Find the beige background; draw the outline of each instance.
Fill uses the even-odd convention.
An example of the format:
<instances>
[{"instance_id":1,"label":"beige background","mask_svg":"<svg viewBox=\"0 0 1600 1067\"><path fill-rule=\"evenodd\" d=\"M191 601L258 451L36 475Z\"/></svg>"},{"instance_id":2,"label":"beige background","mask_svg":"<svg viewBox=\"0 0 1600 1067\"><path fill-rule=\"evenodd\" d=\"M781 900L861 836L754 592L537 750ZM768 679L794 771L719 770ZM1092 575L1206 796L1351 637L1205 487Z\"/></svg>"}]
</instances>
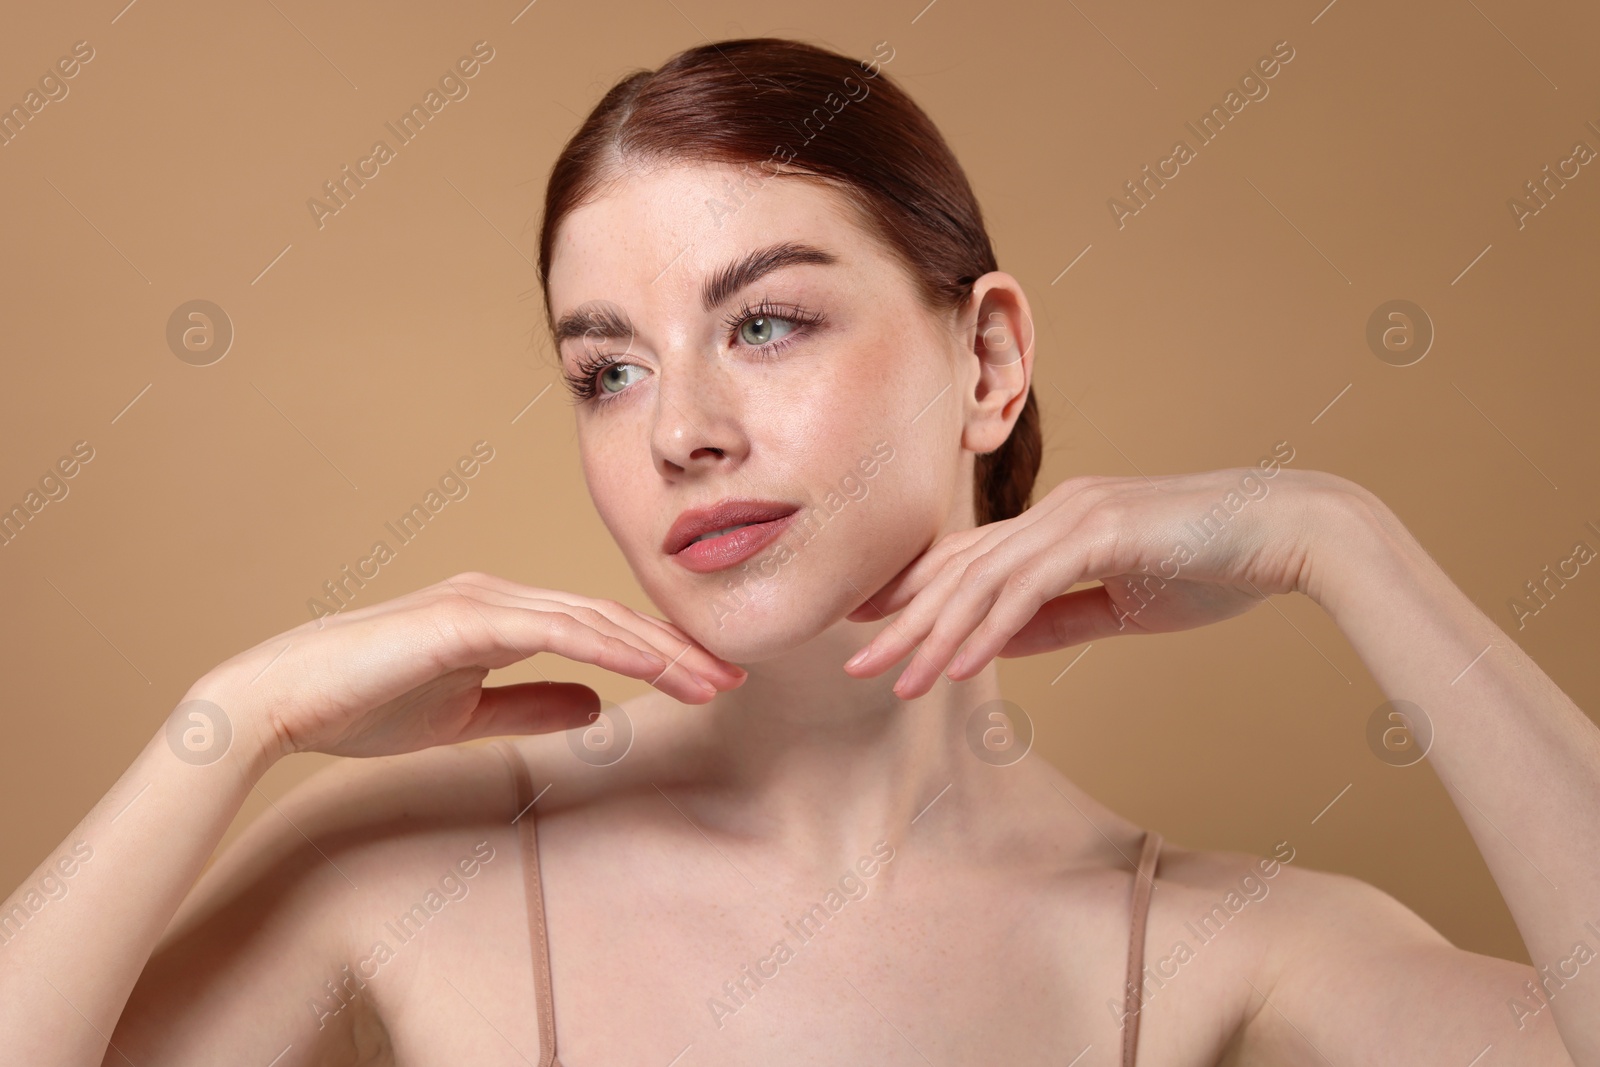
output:
<instances>
[{"instance_id":1,"label":"beige background","mask_svg":"<svg viewBox=\"0 0 1600 1067\"><path fill-rule=\"evenodd\" d=\"M0 104L16 103L80 39L96 54L0 154L5 260L0 505L9 509L80 439L95 456L0 554L6 619L0 890L16 886L111 784L197 676L225 657L309 617L306 603L481 438L495 459L361 594L367 604L471 568L649 607L587 500L530 268L544 178L562 142L612 80L710 36L796 35L860 58L889 41L889 72L933 115L972 177L1004 267L1024 281L1040 320L1037 380L1047 448L1042 488L1078 472L1178 472L1251 463L1287 439L1300 466L1330 470L1364 483L1389 503L1464 590L1592 714L1600 707L1600 567L1588 567L1520 631L1507 601L1600 522L1593 320L1600 164L1587 165L1520 229L1506 202L1580 140L1600 150L1600 8L1566 1L1528 13L1508 1L1203 5L722 2L379 4L97 2L15 7L0 38ZM1043 756L1115 808L1183 845L1264 851L1288 838L1304 866L1353 873L1392 892L1463 947L1526 960L1513 924L1447 795L1425 764L1396 770L1368 752L1363 726L1384 698L1326 614L1305 598L1278 598L1272 607L1196 633L1097 643L1063 675L1082 648L1001 665L1007 694L1031 712ZM481 39L495 51L469 88L320 230L305 204ZM1121 230L1106 202L1177 139L1281 39L1296 57ZM1381 362L1364 340L1369 314L1396 297L1420 303L1438 333L1425 359L1404 368ZM165 340L168 316L193 298L220 304L237 333L224 359L203 368L179 361ZM622 700L643 685L564 661L541 667ZM326 761L309 755L281 763L260 785L274 798ZM255 796L233 829L267 809ZM492 680L536 678L525 664Z\"/></svg>"}]
</instances>

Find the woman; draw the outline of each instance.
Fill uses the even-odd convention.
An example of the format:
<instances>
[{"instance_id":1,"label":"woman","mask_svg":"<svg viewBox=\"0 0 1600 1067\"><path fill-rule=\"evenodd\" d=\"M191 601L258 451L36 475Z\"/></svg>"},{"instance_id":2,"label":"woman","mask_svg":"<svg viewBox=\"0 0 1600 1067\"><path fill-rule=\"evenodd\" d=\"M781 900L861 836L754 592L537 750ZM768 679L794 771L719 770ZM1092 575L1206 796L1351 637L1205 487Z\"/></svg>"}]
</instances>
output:
<instances>
[{"instance_id":1,"label":"woman","mask_svg":"<svg viewBox=\"0 0 1600 1067\"><path fill-rule=\"evenodd\" d=\"M882 1063L1231 1064L1600 1063L1600 966L1588 967L1600 912L1600 738L1591 722L1449 580L1378 498L1342 477L1278 466L1143 479L1073 477L1028 507L1040 453L1028 298L995 262L972 191L935 128L880 70L892 50L860 63L797 42L751 38L696 47L614 86L564 149L548 188L539 264L592 498L637 578L670 623L614 603L475 573L280 634L210 670L98 806L8 903L59 871L72 892L27 913L0 954L0 992L8 1061L31 1064ZM1265 858L1179 849L1107 810L1042 761L1011 758L994 661L1117 635L1203 627L1283 593L1305 593L1331 613L1388 694L1423 707L1439 737L1428 755L1457 801L1540 969L1459 951L1393 899L1362 882L1294 867L1292 841ZM487 672L547 651L651 682L655 690L605 715L588 687L557 682L481 688ZM274 760L303 750L351 756L298 788L195 880L249 789ZM1197 551L1173 549L1221 506L1231 519ZM1275 491L1236 509L1239 487L1269 476Z\"/></svg>"}]
</instances>

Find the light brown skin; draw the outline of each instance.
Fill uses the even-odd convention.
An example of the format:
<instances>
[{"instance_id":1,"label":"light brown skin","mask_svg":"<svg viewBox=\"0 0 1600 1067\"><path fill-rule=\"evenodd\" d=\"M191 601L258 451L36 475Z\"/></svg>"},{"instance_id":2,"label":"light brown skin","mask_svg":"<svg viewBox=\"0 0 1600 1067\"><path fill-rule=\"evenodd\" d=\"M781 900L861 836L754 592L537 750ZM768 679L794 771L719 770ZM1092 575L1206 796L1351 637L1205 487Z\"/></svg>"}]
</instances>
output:
<instances>
[{"instance_id":1,"label":"light brown skin","mask_svg":"<svg viewBox=\"0 0 1600 1067\"><path fill-rule=\"evenodd\" d=\"M1116 1064L1129 894L1142 829L1098 804L1037 756L1000 768L974 758L965 739L966 710L1000 695L994 655L1034 655L1111 635L1195 628L1239 614L1270 594L1309 596L1331 614L1386 692L1426 707L1440 738L1428 757L1457 801L1537 961L1564 958L1600 909L1600 733L1451 582L1373 494L1333 474L1288 469L1146 605L1120 579L1168 559L1178 530L1239 484L1243 471L1064 481L1019 518L972 529L971 459L1006 438L1032 375L1032 327L1021 285L1000 271L980 278L970 303L947 322L918 305L909 281L825 188L775 180L718 227L701 205L722 186L718 168L676 167L636 173L563 224L550 287L556 315L604 299L630 317L633 338L587 342L635 365L610 407L577 412L585 475L602 517L667 623L618 604L474 573L274 637L207 672L186 694L222 706L236 733L225 756L204 766L179 760L162 733L6 905L16 903L76 841L94 855L0 953L0 1022L8 1057L31 1064L516 1064L539 1061L514 795L499 757L468 740L513 734L542 794L537 807L563 1064L865 1063ZM1287 862L1214 942L1198 947L1188 929L1256 869L1259 857L1166 847L1150 911L1146 960L1157 962L1181 939L1196 949L1143 1010L1140 1064L1470 1063L1553 1064L1600 1063L1600 964L1592 964L1521 1031L1505 1006L1533 970L1455 949L1414 914L1370 885ZM882 436L896 451L871 486L719 628L720 577L688 574L658 548L680 510L734 495L817 501ZM585 686L481 687L489 671L548 651L656 685L624 706L637 734L627 757L605 768L574 759L565 733L598 706ZM475 846L487 857L417 939L397 947L347 1008L321 1021L308 1002L373 943ZM701 278L744 252L785 238L834 250L839 264L785 268L708 314L698 303ZM251 787L274 761L301 750L349 756L279 801L195 880ZM744 297L826 311L828 325L759 361L721 323ZM784 928L881 840L895 852L814 941L802 944ZM785 936L796 955L719 1027L707 1003ZM874 636L866 663L840 666ZM563 348L568 371L585 341Z\"/></svg>"}]
</instances>

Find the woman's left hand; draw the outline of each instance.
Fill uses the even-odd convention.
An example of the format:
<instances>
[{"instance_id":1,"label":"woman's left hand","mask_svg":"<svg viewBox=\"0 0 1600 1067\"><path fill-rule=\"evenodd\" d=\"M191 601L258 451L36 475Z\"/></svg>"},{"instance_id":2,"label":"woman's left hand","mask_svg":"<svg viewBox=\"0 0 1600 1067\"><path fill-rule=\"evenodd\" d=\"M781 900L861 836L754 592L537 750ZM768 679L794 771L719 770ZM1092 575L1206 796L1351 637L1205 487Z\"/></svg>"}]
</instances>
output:
<instances>
[{"instance_id":1,"label":"woman's left hand","mask_svg":"<svg viewBox=\"0 0 1600 1067\"><path fill-rule=\"evenodd\" d=\"M845 666L848 674L873 677L916 650L893 690L904 700L928 692L942 670L954 681L972 677L996 657L1026 656L1123 633L1161 633L1200 627L1243 613L1273 593L1311 592L1311 548L1330 502L1371 495L1351 481L1325 472L1286 469L1275 463L1148 479L1088 476L1065 480L1021 515L942 537L847 617L864 622L904 611ZM1075 584L1099 579L1101 586L1068 592Z\"/></svg>"}]
</instances>

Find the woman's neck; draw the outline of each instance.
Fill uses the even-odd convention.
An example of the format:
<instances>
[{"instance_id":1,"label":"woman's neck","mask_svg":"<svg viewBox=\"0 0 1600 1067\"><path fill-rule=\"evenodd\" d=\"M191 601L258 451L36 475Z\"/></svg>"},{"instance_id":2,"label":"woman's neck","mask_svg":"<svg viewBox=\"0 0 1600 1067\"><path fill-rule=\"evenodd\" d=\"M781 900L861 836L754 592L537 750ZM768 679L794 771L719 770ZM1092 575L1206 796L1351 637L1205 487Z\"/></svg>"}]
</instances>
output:
<instances>
[{"instance_id":1,"label":"woman's neck","mask_svg":"<svg viewBox=\"0 0 1600 1067\"><path fill-rule=\"evenodd\" d=\"M841 622L803 645L774 658L747 665L748 680L703 706L684 706L696 738L698 793L691 802L710 825L741 838L758 838L783 854L816 857L819 862L854 856L881 839L895 846L914 834L979 834L1025 773L984 761L968 744L968 720L979 706L1000 697L997 667L992 663L974 677L956 683L942 678L927 695L904 701L891 691L904 663L868 680L850 677L841 666L882 625Z\"/></svg>"}]
</instances>

